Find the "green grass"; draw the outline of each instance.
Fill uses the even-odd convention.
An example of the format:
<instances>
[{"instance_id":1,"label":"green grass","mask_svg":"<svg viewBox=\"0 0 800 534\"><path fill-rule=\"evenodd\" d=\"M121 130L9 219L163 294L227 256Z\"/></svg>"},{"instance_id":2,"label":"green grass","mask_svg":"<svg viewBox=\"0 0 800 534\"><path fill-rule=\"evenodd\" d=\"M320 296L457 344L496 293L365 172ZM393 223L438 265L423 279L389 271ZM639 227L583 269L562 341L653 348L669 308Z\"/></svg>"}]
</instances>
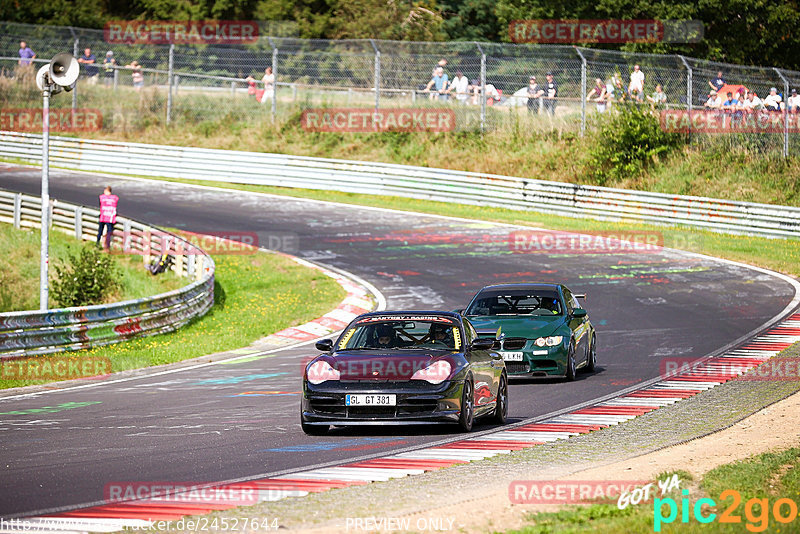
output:
<instances>
[{"instance_id":1,"label":"green grass","mask_svg":"<svg viewBox=\"0 0 800 534\"><path fill-rule=\"evenodd\" d=\"M773 506L778 499L787 498L800 506L800 447L765 453L737 462L720 466L708 472L697 484L681 476L681 489L688 489L688 496L676 491L668 496L675 500L677 515L671 523L662 522L661 532L718 533L759 532L798 532L797 519L788 524L778 523L772 514ZM530 524L519 530L508 531L509 534L582 533L624 532L634 534L654 533L654 501L619 510L615 504L595 504L583 506L570 506L556 512L530 514L526 519ZM715 520L707 525L697 522L692 511L699 498L710 498L716 503L714 507L703 506L703 515L717 514ZM722 523L719 518L727 510L733 518L740 517L740 523ZM682 522L683 497L688 499L688 522ZM732 496L723 495L726 490L735 490L741 497L737 507ZM669 504L661 504L661 517L668 517L670 512ZM789 505L783 505L783 515L788 513ZM766 503L767 508L762 511L761 502ZM750 499L766 499L760 502Z\"/></svg>"},{"instance_id":2,"label":"green grass","mask_svg":"<svg viewBox=\"0 0 800 534\"><path fill-rule=\"evenodd\" d=\"M246 346L253 341L285 328L306 322L331 310L344 298L345 292L337 282L320 271L300 265L288 258L270 253L258 252L252 255L215 255L216 269L215 305L208 314L173 333L137 339L115 345L68 353L68 358L110 357L113 372L165 364ZM43 381L0 380L0 389L39 383Z\"/></svg>"},{"instance_id":3,"label":"green grass","mask_svg":"<svg viewBox=\"0 0 800 534\"><path fill-rule=\"evenodd\" d=\"M660 226L644 224L608 222L559 216L527 211L465 205L397 197L325 191L223 183L205 181L170 179L163 180L194 184L337 202L356 205L372 206L464 218L567 231L628 233L633 231L658 233L663 237L663 246L724 258L770 269L792 275L800 276L800 239L772 239L761 237L731 235L683 227Z\"/></svg>"},{"instance_id":4,"label":"green grass","mask_svg":"<svg viewBox=\"0 0 800 534\"><path fill-rule=\"evenodd\" d=\"M25 229L16 229L11 224L0 223L0 313L12 311L33 310L39 308L40 231ZM187 280L170 273L155 278L143 268L142 256L133 255L115 255L114 259L119 271L120 289L106 298L105 303L147 297L175 289L187 284ZM49 252L51 265L49 272L51 281L55 273L54 265L63 264L70 252L76 254L82 244L74 238L60 231L51 231ZM59 307L50 295L49 306L53 308Z\"/></svg>"}]
</instances>

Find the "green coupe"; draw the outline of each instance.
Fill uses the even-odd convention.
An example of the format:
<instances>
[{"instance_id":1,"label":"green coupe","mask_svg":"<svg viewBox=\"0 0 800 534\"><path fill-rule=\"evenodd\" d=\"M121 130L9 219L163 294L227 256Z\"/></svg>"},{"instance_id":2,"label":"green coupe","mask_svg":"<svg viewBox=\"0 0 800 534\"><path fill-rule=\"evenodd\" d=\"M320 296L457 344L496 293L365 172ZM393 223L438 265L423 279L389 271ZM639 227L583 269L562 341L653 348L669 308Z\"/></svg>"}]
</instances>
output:
<instances>
[{"instance_id":1,"label":"green coupe","mask_svg":"<svg viewBox=\"0 0 800 534\"><path fill-rule=\"evenodd\" d=\"M575 294L562 284L505 284L484 287L473 298L462 314L469 319L481 336L496 336L496 346L505 361L507 371L510 376L563 376L568 382L575 379L577 370L594 371L596 364L596 334L585 309L576 300L584 296Z\"/></svg>"}]
</instances>

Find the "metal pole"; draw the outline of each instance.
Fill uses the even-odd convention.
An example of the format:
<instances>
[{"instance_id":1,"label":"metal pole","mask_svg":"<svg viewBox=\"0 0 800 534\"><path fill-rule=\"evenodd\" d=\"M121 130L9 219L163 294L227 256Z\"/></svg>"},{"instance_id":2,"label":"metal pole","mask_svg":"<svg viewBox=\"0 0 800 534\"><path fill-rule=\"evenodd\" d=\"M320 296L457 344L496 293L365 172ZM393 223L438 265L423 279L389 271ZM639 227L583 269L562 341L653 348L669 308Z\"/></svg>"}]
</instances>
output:
<instances>
[{"instance_id":1,"label":"metal pole","mask_svg":"<svg viewBox=\"0 0 800 534\"><path fill-rule=\"evenodd\" d=\"M373 39L369 40L372 45L375 52L374 67L374 79L375 101L375 107L376 111L379 107L380 97L380 85L381 59L381 54Z\"/></svg>"},{"instance_id":2,"label":"metal pole","mask_svg":"<svg viewBox=\"0 0 800 534\"><path fill-rule=\"evenodd\" d=\"M783 149L782 153L784 158L788 158L789 152L789 135L788 104L789 84L788 79L783 76L779 69L774 68L775 71L784 83L784 90L783 94L784 106L783 112L784 118L784 130Z\"/></svg>"},{"instance_id":3,"label":"metal pole","mask_svg":"<svg viewBox=\"0 0 800 534\"><path fill-rule=\"evenodd\" d=\"M77 111L77 84L76 82L72 92L72 103L71 108L72 106L73 119L75 114ZM76 58L80 57L79 54L79 40L76 36L74 40L73 52L73 56Z\"/></svg>"},{"instance_id":4,"label":"metal pole","mask_svg":"<svg viewBox=\"0 0 800 534\"><path fill-rule=\"evenodd\" d=\"M693 91L692 92L693 80L693 73L692 69L686 60L682 55L676 56L679 58L687 70L687 78L686 99L687 111L689 115L689 119L688 123L689 133L691 136L691 126L692 122L691 119Z\"/></svg>"},{"instance_id":5,"label":"metal pole","mask_svg":"<svg viewBox=\"0 0 800 534\"><path fill-rule=\"evenodd\" d=\"M49 115L50 83L48 76L47 83L42 93L43 99L43 106L42 121L43 125L42 148L42 172L41 195L41 241L40 264L40 310L44 311L48 309L49 292L48 279L49 249L49 127Z\"/></svg>"},{"instance_id":6,"label":"metal pole","mask_svg":"<svg viewBox=\"0 0 800 534\"><path fill-rule=\"evenodd\" d=\"M166 124L169 125L171 121L172 101L173 72L174 44L170 44L169 52L168 67L168 96L167 101L166 120Z\"/></svg>"},{"instance_id":7,"label":"metal pole","mask_svg":"<svg viewBox=\"0 0 800 534\"><path fill-rule=\"evenodd\" d=\"M582 138L585 135L586 123L586 103L587 61L578 47L574 48L581 59L581 125L580 134Z\"/></svg>"},{"instance_id":8,"label":"metal pole","mask_svg":"<svg viewBox=\"0 0 800 534\"><path fill-rule=\"evenodd\" d=\"M481 132L485 132L486 114L486 56L479 43L475 43L481 55L480 72L480 80L481 84L480 97L480 114Z\"/></svg>"},{"instance_id":9,"label":"metal pole","mask_svg":"<svg viewBox=\"0 0 800 534\"><path fill-rule=\"evenodd\" d=\"M278 56L278 49L273 47L272 60L272 71L275 81L273 85L273 93L271 106L271 110L273 121L276 119L277 111L277 96L278 82L277 78Z\"/></svg>"}]
</instances>

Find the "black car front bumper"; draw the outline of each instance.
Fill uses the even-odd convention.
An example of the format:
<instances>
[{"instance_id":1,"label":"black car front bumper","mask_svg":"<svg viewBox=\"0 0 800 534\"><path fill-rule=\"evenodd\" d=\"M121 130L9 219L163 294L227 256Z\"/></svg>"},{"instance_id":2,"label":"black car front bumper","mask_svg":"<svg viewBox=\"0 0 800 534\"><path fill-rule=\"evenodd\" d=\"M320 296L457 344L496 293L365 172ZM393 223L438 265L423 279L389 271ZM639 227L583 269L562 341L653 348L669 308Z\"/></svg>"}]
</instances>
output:
<instances>
[{"instance_id":1,"label":"black car front bumper","mask_svg":"<svg viewBox=\"0 0 800 534\"><path fill-rule=\"evenodd\" d=\"M457 422L460 414L463 380L453 380L434 385L424 381L409 381L399 382L366 380L364 381L329 381L316 385L305 382L302 401L302 419L307 424L361 425L376 424L414 424L440 422ZM345 406L345 398L346 394L396 394L396 406Z\"/></svg>"}]
</instances>

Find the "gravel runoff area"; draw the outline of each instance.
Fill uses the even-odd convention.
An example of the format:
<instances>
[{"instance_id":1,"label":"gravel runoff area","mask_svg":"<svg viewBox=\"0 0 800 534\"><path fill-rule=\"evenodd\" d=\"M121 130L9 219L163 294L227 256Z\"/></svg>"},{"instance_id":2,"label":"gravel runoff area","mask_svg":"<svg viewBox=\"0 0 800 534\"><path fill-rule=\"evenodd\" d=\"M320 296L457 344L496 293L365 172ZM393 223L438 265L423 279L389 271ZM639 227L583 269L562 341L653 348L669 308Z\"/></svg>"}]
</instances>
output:
<instances>
[{"instance_id":1,"label":"gravel runoff area","mask_svg":"<svg viewBox=\"0 0 800 534\"><path fill-rule=\"evenodd\" d=\"M685 469L698 475L720 464L772 449L797 445L800 432L795 422L800 415L800 395L791 396L800 390L800 380L762 381L736 379L616 426L484 460L437 470L420 475L317 493L212 514L207 518L277 518L283 532L355 532L398 531L398 520L409 518L412 531L486 532L520 527L526 513L533 510L555 510L553 506L512 505L508 497L508 485L515 480L554 480L563 478L581 480L638 480L650 478L668 470ZM799 342L781 353L780 358L800 358ZM692 459L688 455L708 457L691 469ZM376 529L376 522L366 523L367 519L380 522L390 528ZM788 400L768 409L764 409L784 399Z\"/></svg>"}]
</instances>

